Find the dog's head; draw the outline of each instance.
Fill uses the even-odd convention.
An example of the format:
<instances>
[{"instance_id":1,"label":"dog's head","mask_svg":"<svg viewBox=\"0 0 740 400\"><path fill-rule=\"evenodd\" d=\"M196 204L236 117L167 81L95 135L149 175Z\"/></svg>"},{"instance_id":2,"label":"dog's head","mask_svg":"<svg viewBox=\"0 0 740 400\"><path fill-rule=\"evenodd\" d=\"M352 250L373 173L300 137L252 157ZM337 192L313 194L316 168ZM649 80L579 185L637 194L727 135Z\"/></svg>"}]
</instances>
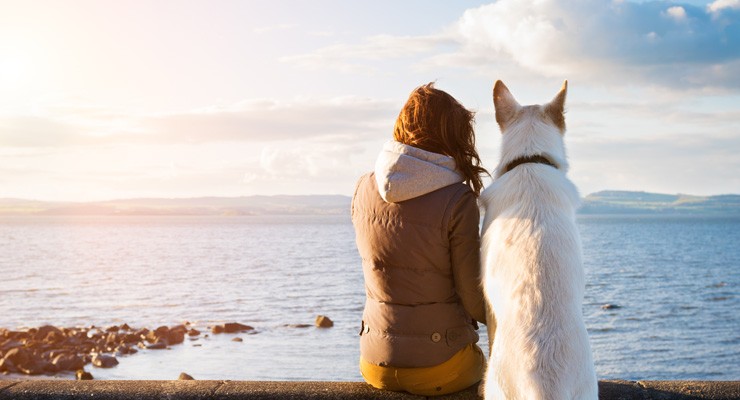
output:
<instances>
[{"instance_id":1,"label":"dog's head","mask_svg":"<svg viewBox=\"0 0 740 400\"><path fill-rule=\"evenodd\" d=\"M512 161L526 157L542 156L556 167L564 172L568 169L563 139L565 132L564 108L567 91L567 79L556 96L548 104L523 106L519 104L502 81L498 80L494 86L493 92L496 120L500 126L503 137L501 152L501 159L495 175L499 176L506 172L505 167Z\"/></svg>"}]
</instances>

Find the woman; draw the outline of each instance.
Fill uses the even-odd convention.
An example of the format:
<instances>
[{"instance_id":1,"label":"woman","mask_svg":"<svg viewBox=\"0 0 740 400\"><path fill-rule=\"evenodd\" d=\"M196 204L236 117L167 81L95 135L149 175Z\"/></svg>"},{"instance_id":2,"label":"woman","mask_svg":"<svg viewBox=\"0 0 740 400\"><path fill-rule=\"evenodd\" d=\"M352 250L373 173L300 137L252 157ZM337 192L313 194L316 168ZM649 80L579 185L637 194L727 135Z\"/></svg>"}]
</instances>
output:
<instances>
[{"instance_id":1,"label":"woman","mask_svg":"<svg viewBox=\"0 0 740 400\"><path fill-rule=\"evenodd\" d=\"M367 297L362 321L360 369L366 381L374 387L423 395L442 395L462 390L480 381L484 373L485 359L477 344L476 321L485 322L485 307L480 281L479 248L479 211L476 200L482 188L481 174L485 173L475 148L472 114L448 94L435 88L431 82L414 90L398 116L394 130L394 140L386 143L378 158L374 172L360 178L352 202L352 215L358 249L362 259Z\"/></svg>"}]
</instances>

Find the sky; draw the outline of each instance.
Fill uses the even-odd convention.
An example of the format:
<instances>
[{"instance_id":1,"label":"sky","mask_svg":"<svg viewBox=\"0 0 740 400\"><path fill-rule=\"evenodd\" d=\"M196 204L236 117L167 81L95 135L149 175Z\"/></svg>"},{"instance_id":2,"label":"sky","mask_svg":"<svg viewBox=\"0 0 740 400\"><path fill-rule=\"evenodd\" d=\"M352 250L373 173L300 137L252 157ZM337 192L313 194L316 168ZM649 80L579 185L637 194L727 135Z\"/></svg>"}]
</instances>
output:
<instances>
[{"instance_id":1,"label":"sky","mask_svg":"<svg viewBox=\"0 0 740 400\"><path fill-rule=\"evenodd\" d=\"M322 194L351 195L358 177L371 170L383 143L392 138L393 121L413 88L432 81L476 113L476 141L484 167L494 170L499 157L500 131L495 123L491 92L496 79L503 80L521 104L545 103L556 94L565 78L569 81L565 140L571 167L569 175L583 195L602 190L627 190L704 195L740 193L740 0L693 1L549 0L448 1L444 0L181 1L77 1L0 0L0 197L60 201L91 201L126 198Z\"/></svg>"}]
</instances>

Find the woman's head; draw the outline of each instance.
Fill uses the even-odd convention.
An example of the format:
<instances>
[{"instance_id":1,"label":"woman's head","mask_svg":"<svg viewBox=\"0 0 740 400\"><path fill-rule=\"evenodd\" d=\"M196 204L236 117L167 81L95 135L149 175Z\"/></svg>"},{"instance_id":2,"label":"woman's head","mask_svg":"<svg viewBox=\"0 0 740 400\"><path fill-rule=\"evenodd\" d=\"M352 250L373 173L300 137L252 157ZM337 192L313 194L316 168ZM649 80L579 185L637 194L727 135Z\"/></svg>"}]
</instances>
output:
<instances>
[{"instance_id":1,"label":"woman's head","mask_svg":"<svg viewBox=\"0 0 740 400\"><path fill-rule=\"evenodd\" d=\"M474 119L474 113L463 107L460 103L447 93L435 88L433 82L414 89L395 122L394 139L399 142L428 151L448 155L455 160L457 169L462 173L471 189L478 195L482 188L482 181L480 175L488 172L480 166L481 162L476 150L473 125Z\"/></svg>"}]
</instances>

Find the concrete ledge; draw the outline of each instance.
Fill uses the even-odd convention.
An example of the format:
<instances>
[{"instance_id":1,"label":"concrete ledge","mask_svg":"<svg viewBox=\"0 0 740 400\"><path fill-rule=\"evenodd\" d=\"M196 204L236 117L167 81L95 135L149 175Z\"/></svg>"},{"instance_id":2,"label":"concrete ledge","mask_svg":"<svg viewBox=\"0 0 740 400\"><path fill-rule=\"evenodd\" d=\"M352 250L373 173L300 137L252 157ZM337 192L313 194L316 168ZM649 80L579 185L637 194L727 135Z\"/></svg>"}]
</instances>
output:
<instances>
[{"instance_id":1,"label":"concrete ledge","mask_svg":"<svg viewBox=\"0 0 740 400\"><path fill-rule=\"evenodd\" d=\"M92 399L115 400L185 399L358 399L389 399L408 400L425 398L406 394L377 390L364 383L356 382L275 382L253 381L85 381L30 380L26 381L0 381L0 400L15 400L36 399L45 400ZM702 399L721 400L740 399L740 381L628 381L611 380L599 382L600 400L679 400ZM477 387L452 395L435 397L440 400L460 400L477 399Z\"/></svg>"}]
</instances>

